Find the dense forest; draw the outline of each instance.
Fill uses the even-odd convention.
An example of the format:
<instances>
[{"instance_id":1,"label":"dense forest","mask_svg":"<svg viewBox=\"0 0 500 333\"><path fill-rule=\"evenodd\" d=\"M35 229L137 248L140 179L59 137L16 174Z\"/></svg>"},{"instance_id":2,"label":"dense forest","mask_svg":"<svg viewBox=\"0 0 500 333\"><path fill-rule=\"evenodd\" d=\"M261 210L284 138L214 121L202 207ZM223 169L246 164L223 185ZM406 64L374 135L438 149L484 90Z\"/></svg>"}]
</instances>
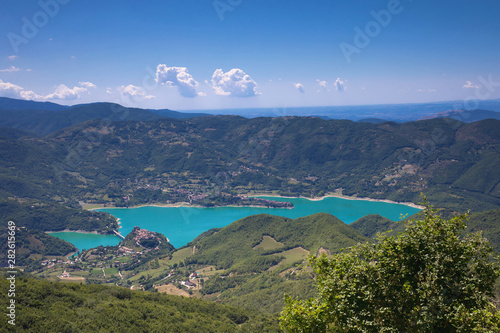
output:
<instances>
[{"instance_id":1,"label":"dense forest","mask_svg":"<svg viewBox=\"0 0 500 333\"><path fill-rule=\"evenodd\" d=\"M360 123L344 120L326 120L310 117L261 118L249 119L233 116L211 116L185 120L163 119L144 121L108 122L93 120L63 129L45 138L0 138L0 179L2 186L0 197L27 198L56 201L66 205L80 202L122 205L161 202L194 201L201 195L214 195L260 191L275 191L282 194L317 196L333 192L359 196L417 202L421 191L438 206L451 209L480 211L500 207L500 180L495 167L500 161L500 120L485 120L469 124L445 118L399 124L387 122L378 124Z\"/></svg>"},{"instance_id":2,"label":"dense forest","mask_svg":"<svg viewBox=\"0 0 500 333\"><path fill-rule=\"evenodd\" d=\"M110 332L114 331L131 332L272 332L278 332L279 328L276 317L264 315L258 312L220 305L205 301L131 290L126 288L95 285L84 285L72 283L57 283L40 280L27 275L16 277L16 309L15 332ZM0 320L0 330L7 332L12 328L5 320ZM8 290L8 281L3 273L0 283L2 290ZM7 292L0 295L2 305L8 303Z\"/></svg>"}]
</instances>

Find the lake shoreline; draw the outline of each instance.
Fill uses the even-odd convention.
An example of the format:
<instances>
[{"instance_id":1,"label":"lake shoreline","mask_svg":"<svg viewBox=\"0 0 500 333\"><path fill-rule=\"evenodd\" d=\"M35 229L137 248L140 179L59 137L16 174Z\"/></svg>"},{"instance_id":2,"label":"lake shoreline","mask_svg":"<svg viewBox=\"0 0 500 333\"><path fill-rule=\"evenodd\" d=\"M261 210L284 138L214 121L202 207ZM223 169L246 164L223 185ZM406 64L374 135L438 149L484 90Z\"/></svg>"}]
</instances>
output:
<instances>
[{"instance_id":1,"label":"lake shoreline","mask_svg":"<svg viewBox=\"0 0 500 333\"><path fill-rule=\"evenodd\" d=\"M190 208L220 208L224 207L241 208L246 208L244 207L253 208L274 208L289 209L293 209L293 207L270 207L263 205L259 206L255 205L234 205L214 206L210 207L193 204L186 203L185 201L181 203L165 204L144 204L135 206L125 207L110 207L92 208L87 210L117 209L131 209L147 207L171 208L179 208L183 207Z\"/></svg>"},{"instance_id":2,"label":"lake shoreline","mask_svg":"<svg viewBox=\"0 0 500 333\"><path fill-rule=\"evenodd\" d=\"M408 206L413 208L420 209L425 209L425 207L420 205L415 204L411 202L400 202L394 201L387 199L376 199L365 197L349 196L338 194L331 194L320 197L313 197L313 198L301 196L294 197L288 196L273 195L265 194L254 194L250 195L247 195L247 197L263 197L261 196L270 197L274 197L294 199L295 198L306 199L312 201L320 201L326 198L332 197L333 198L337 198L349 200L357 200L377 202L382 202L394 204L400 204Z\"/></svg>"},{"instance_id":3,"label":"lake shoreline","mask_svg":"<svg viewBox=\"0 0 500 333\"><path fill-rule=\"evenodd\" d=\"M333 215L348 225L362 217L371 214L378 214L394 221L399 221L402 216L415 214L421 209L398 203L392 203L385 200L366 199L355 197L343 197L329 193L324 197L313 198L276 196L266 199L278 201L288 201L294 203L294 209L286 209L282 207L277 209L270 209L262 206L254 207L237 205L213 207L214 209L203 209L185 203L140 205L141 210L136 210L117 207L93 208L106 211L122 222L120 231L124 234L130 231L135 226L164 234L177 248L185 245L206 231L215 228L222 228L236 221L252 215L262 214L282 216L287 218L294 219L312 215L321 212ZM89 247L74 243L78 241L85 243L94 236L82 234L79 238L76 234L74 242L70 241L78 248ZM115 237L111 239L105 239L99 240L103 245L109 242L115 243ZM248 195L267 197L267 195L257 192ZM171 209L160 209L156 207L166 207ZM96 234L95 238L103 237ZM253 203L254 199L246 202ZM59 235L65 236L64 232ZM72 239L68 234L68 239Z\"/></svg>"},{"instance_id":4,"label":"lake shoreline","mask_svg":"<svg viewBox=\"0 0 500 333\"><path fill-rule=\"evenodd\" d=\"M107 235L112 235L110 234L102 234L96 231L77 230L67 229L63 229L65 230L53 231L43 231L46 233L54 233L71 232L75 233L90 234Z\"/></svg>"},{"instance_id":5,"label":"lake shoreline","mask_svg":"<svg viewBox=\"0 0 500 333\"><path fill-rule=\"evenodd\" d=\"M304 199L312 201L320 201L327 198L337 198L349 200L356 200L376 202L383 202L393 204L399 204L418 209L425 209L425 207L411 202L400 202L387 199L377 199L366 197L349 196L340 194L329 194L321 197L317 197L291 196L283 196L275 194L263 193L255 193L253 194L242 194L240 195L248 198L257 197L276 197L274 198ZM186 202L179 202L181 203L157 204L145 204L128 207L108 207L90 208L87 210L116 209L132 209L146 207L175 208L185 207L194 208L210 208L233 207L265 208L287 208L285 207L273 207L250 205L249 206L243 205L233 205L209 207L193 204ZM121 227L120 222L118 218L119 229ZM286 209L293 209L293 207L289 207Z\"/></svg>"}]
</instances>

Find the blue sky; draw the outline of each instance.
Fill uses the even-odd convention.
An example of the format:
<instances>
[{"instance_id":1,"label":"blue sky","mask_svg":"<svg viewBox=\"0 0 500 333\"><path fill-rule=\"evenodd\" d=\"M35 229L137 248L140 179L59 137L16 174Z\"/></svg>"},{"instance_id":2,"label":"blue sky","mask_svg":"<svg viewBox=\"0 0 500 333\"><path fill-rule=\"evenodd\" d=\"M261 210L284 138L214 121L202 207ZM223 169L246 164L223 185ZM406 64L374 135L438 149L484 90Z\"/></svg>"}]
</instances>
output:
<instances>
[{"instance_id":1,"label":"blue sky","mask_svg":"<svg viewBox=\"0 0 500 333\"><path fill-rule=\"evenodd\" d=\"M500 3L496 1L457 0L453 1L405 0L368 1L354 0L345 1L327 0L306 1L256 0L183 0L143 1L45 0L37 1L3 0L0 5L0 96L50 101L68 105L99 101L107 101L144 108L167 108L179 110L264 107L348 105L427 102L475 98L486 99L500 98Z\"/></svg>"}]
</instances>

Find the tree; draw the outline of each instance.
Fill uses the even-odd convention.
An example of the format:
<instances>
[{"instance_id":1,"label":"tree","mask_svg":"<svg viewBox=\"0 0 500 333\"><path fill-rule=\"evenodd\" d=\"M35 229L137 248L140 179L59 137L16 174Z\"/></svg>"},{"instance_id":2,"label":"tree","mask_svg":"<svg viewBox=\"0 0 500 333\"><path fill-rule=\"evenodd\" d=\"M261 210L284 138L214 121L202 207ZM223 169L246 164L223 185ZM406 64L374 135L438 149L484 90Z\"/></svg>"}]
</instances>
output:
<instances>
[{"instance_id":1,"label":"tree","mask_svg":"<svg viewBox=\"0 0 500 333\"><path fill-rule=\"evenodd\" d=\"M454 217L449 220L442 219L437 212L424 198L424 219L407 221L406 230L397 236L377 235L375 244L359 244L345 252L328 257L309 257L315 273L318 292L316 298L303 301L286 298L286 305L281 314L280 323L282 329L289 332L499 332L500 315L492 301L494 284L500 273L498 261L486 239L479 233L465 235L467 214Z\"/></svg>"}]
</instances>

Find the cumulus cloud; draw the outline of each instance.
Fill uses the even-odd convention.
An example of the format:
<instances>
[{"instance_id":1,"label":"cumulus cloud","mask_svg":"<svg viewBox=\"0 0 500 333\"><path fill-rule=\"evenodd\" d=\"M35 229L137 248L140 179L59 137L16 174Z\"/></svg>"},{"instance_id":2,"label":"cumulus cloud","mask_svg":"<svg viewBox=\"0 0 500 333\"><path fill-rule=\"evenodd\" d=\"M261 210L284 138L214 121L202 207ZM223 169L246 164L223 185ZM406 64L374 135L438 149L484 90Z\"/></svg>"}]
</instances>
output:
<instances>
[{"instance_id":1,"label":"cumulus cloud","mask_svg":"<svg viewBox=\"0 0 500 333\"><path fill-rule=\"evenodd\" d=\"M318 84L320 89L317 90L317 92L326 91L330 91L329 87L328 89L328 85L327 81L323 81L323 80L316 79L316 80Z\"/></svg>"},{"instance_id":2,"label":"cumulus cloud","mask_svg":"<svg viewBox=\"0 0 500 333\"><path fill-rule=\"evenodd\" d=\"M172 87L176 86L180 94L184 97L192 98L200 95L196 90L199 84L188 72L187 67L168 67L164 64L157 65L156 76L155 82L163 84Z\"/></svg>"},{"instance_id":3,"label":"cumulus cloud","mask_svg":"<svg viewBox=\"0 0 500 333\"><path fill-rule=\"evenodd\" d=\"M323 81L318 79L315 81L317 81L320 87L326 89L328 84L327 81Z\"/></svg>"},{"instance_id":4,"label":"cumulus cloud","mask_svg":"<svg viewBox=\"0 0 500 333\"><path fill-rule=\"evenodd\" d=\"M25 99L29 100L42 98L38 95L31 91L26 90L20 86L7 82L5 82L0 79L0 96L5 97Z\"/></svg>"},{"instance_id":5,"label":"cumulus cloud","mask_svg":"<svg viewBox=\"0 0 500 333\"><path fill-rule=\"evenodd\" d=\"M20 86L7 82L0 81L0 96L7 97L24 99L29 100L49 100L53 99L68 100L72 100L80 98L82 94L88 92L88 88L92 87L95 88L95 85L89 82L80 82L80 86L70 88L63 84L59 85L56 89L54 93L43 96L39 95L32 91L26 90Z\"/></svg>"},{"instance_id":6,"label":"cumulus cloud","mask_svg":"<svg viewBox=\"0 0 500 333\"><path fill-rule=\"evenodd\" d=\"M79 82L79 84L81 87L90 88L96 88L96 85L90 82Z\"/></svg>"},{"instance_id":7,"label":"cumulus cloud","mask_svg":"<svg viewBox=\"0 0 500 333\"><path fill-rule=\"evenodd\" d=\"M143 88L132 85L127 85L129 86L122 86L118 88L118 91L124 96L130 98L139 98L152 99L157 97L153 95L146 95L145 91ZM108 88L106 92L106 93L111 94L111 90Z\"/></svg>"},{"instance_id":8,"label":"cumulus cloud","mask_svg":"<svg viewBox=\"0 0 500 333\"><path fill-rule=\"evenodd\" d=\"M128 97L141 97L145 94L141 88L133 85L130 85L126 86L122 86L118 88L118 91L122 94Z\"/></svg>"},{"instance_id":9,"label":"cumulus cloud","mask_svg":"<svg viewBox=\"0 0 500 333\"><path fill-rule=\"evenodd\" d=\"M294 83L294 86L299 92L304 93L305 91L304 86L300 83Z\"/></svg>"},{"instance_id":10,"label":"cumulus cloud","mask_svg":"<svg viewBox=\"0 0 500 333\"><path fill-rule=\"evenodd\" d=\"M465 89L472 89L479 88L478 86L474 84L470 81L466 81L466 84L462 87Z\"/></svg>"},{"instance_id":11,"label":"cumulus cloud","mask_svg":"<svg viewBox=\"0 0 500 333\"><path fill-rule=\"evenodd\" d=\"M220 95L240 97L250 97L255 96L260 94L257 90L257 83L248 75L242 70L237 68L234 68L229 71L225 73L221 69L217 69L213 74L212 79L212 87L214 90L215 94Z\"/></svg>"},{"instance_id":12,"label":"cumulus cloud","mask_svg":"<svg viewBox=\"0 0 500 333\"><path fill-rule=\"evenodd\" d=\"M20 69L12 65L12 66L6 69L4 69L0 70L0 72L16 72L20 71Z\"/></svg>"},{"instance_id":13,"label":"cumulus cloud","mask_svg":"<svg viewBox=\"0 0 500 333\"><path fill-rule=\"evenodd\" d=\"M18 58L20 57L16 55L10 55L12 56L8 56L7 58L12 61L17 59Z\"/></svg>"},{"instance_id":14,"label":"cumulus cloud","mask_svg":"<svg viewBox=\"0 0 500 333\"><path fill-rule=\"evenodd\" d=\"M87 88L83 87L76 87L70 88L63 84L60 84L56 89L54 93L45 96L44 98L47 99L71 100L74 100L80 98L81 94L87 92Z\"/></svg>"},{"instance_id":15,"label":"cumulus cloud","mask_svg":"<svg viewBox=\"0 0 500 333\"><path fill-rule=\"evenodd\" d=\"M337 79L334 83L334 85L337 91L341 92L345 92L347 88L346 89L345 82L339 78L337 78Z\"/></svg>"},{"instance_id":16,"label":"cumulus cloud","mask_svg":"<svg viewBox=\"0 0 500 333\"><path fill-rule=\"evenodd\" d=\"M96 85L90 82L79 82L79 86L77 86L70 88L63 84L60 84L56 89L54 93L45 96L44 99L49 99L70 100L80 99L82 94L87 93L89 88L96 88Z\"/></svg>"}]
</instances>

